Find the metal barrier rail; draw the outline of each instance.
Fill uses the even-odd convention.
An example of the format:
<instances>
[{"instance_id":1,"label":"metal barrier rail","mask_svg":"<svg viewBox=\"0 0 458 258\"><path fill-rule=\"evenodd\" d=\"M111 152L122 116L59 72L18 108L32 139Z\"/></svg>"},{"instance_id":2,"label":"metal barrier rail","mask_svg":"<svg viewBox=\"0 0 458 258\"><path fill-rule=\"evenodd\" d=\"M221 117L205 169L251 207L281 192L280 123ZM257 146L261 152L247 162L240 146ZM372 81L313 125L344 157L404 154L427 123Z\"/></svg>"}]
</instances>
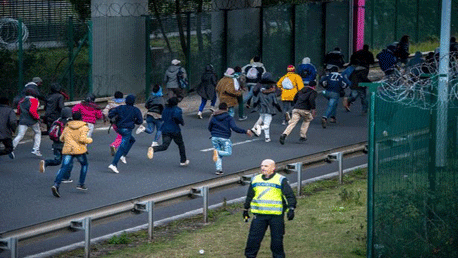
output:
<instances>
[{"instance_id":1,"label":"metal barrier rail","mask_svg":"<svg viewBox=\"0 0 458 258\"><path fill-rule=\"evenodd\" d=\"M245 185L255 174L260 172L258 168L238 172L234 174L224 176L152 194L134 198L128 200L49 221L26 227L0 233L0 249L11 250L11 257L18 257L18 242L25 245L29 243L36 242L44 238L53 237L81 230L85 230L85 251L86 257L89 257L90 244L90 228L95 225L103 224L112 221L128 216L142 212L148 212L148 232L151 240L153 237L153 209L157 207L168 206L180 202L199 197L203 197L203 208L204 222L208 223L208 195L210 191L214 192L233 187L237 185ZM302 185L302 173L303 169L317 167L329 163L334 160L339 161L339 178L341 183L342 177L342 157L353 157L360 156L367 153L367 143L364 142L337 148L277 163L276 172L291 173L296 172L298 175L298 194L300 194Z\"/></svg>"}]
</instances>

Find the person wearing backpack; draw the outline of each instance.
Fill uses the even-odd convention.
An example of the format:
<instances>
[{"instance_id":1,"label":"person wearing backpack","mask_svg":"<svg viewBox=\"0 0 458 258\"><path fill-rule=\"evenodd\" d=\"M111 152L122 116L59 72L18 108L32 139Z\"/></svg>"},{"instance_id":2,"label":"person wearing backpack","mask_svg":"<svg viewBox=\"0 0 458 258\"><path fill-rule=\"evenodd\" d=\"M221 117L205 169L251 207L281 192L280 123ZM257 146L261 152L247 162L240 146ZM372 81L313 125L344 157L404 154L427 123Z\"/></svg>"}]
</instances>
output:
<instances>
[{"instance_id":1,"label":"person wearing backpack","mask_svg":"<svg viewBox=\"0 0 458 258\"><path fill-rule=\"evenodd\" d=\"M53 186L51 187L52 193L55 197L60 197L59 187L65 177L70 174L73 167L73 161L75 157L81 165L79 181L76 189L86 191L85 181L88 169L87 150L87 144L91 144L93 140L87 136L89 129L86 122L82 121L82 114L77 111L72 114L72 121L68 121L67 125L59 138L63 143L62 155L63 153L61 169L57 173Z\"/></svg>"},{"instance_id":2,"label":"person wearing backpack","mask_svg":"<svg viewBox=\"0 0 458 258\"><path fill-rule=\"evenodd\" d=\"M102 113L105 118L108 117L109 111L112 109L117 107L121 105L125 105L125 100L123 96L123 93L117 90L114 94L114 98L111 100L109 100L107 106L103 109ZM122 136L118 133L116 124L112 123L113 130L115 131L117 135L115 140L110 144L110 152L111 156L114 156L121 143L122 139Z\"/></svg>"},{"instance_id":3,"label":"person wearing backpack","mask_svg":"<svg viewBox=\"0 0 458 258\"><path fill-rule=\"evenodd\" d=\"M122 137L122 141L111 163L108 167L110 169L115 173L119 173L117 166L119 160L126 164L126 157L135 141L136 141L132 134L132 131L135 127L135 125L140 125L143 123L143 119L141 111L136 107L134 106L135 100L135 95L128 95L125 101L127 105L121 105L115 108L110 110L108 117L111 119L117 116L116 123L117 129L119 133Z\"/></svg>"},{"instance_id":4,"label":"person wearing backpack","mask_svg":"<svg viewBox=\"0 0 458 258\"><path fill-rule=\"evenodd\" d=\"M346 88L347 86L351 84L349 80L345 77L341 75L338 71L339 68L336 65L330 68L330 73L323 77L320 81L320 85L322 85L325 90L323 91L323 95L328 101L328 105L325 113L322 117L321 123L323 128L326 128L327 124L327 120L330 119L330 123L336 123L336 111L339 100L340 99L342 90Z\"/></svg>"},{"instance_id":5,"label":"person wearing backpack","mask_svg":"<svg viewBox=\"0 0 458 258\"><path fill-rule=\"evenodd\" d=\"M0 149L0 155L9 155L10 158L13 159L15 158L13 151L13 143L12 136L17 127L17 118L15 113L13 109L9 106L9 102L8 98L4 97L0 97L0 142L4 144L4 149Z\"/></svg>"},{"instance_id":6,"label":"person wearing backpack","mask_svg":"<svg viewBox=\"0 0 458 258\"><path fill-rule=\"evenodd\" d=\"M229 67L224 74L224 77L220 79L216 87L216 91L218 95L219 103L226 103L228 107L228 112L230 116L234 117L235 113L235 107L238 102L237 98L242 95L242 91L236 89L236 83L238 83L237 79L234 75L235 71L234 69Z\"/></svg>"},{"instance_id":7,"label":"person wearing backpack","mask_svg":"<svg viewBox=\"0 0 458 258\"><path fill-rule=\"evenodd\" d=\"M64 105L64 97L61 92L61 86L57 83L52 83L50 91L52 92L46 97L45 108L44 106L45 111L44 120L46 124L47 128L47 132L49 133L51 127L54 121L55 121L60 117L62 109L63 109Z\"/></svg>"},{"instance_id":8,"label":"person wearing backpack","mask_svg":"<svg viewBox=\"0 0 458 258\"><path fill-rule=\"evenodd\" d=\"M40 173L45 173L46 167L51 166L57 166L61 164L62 160L62 151L64 143L59 140L67 123L72 117L72 112L70 107L64 107L61 112L60 118L55 120L50 127L49 133L48 135L53 142L52 146L54 157L54 159L41 160L39 163L39 169ZM64 183L73 182L69 179L70 175L65 175L62 182Z\"/></svg>"},{"instance_id":9,"label":"person wearing backpack","mask_svg":"<svg viewBox=\"0 0 458 258\"><path fill-rule=\"evenodd\" d=\"M246 84L248 92L244 97L242 102L247 104L247 108L250 107L251 97L252 99L253 93L253 87L255 87L257 83L261 80L262 76L266 71L266 70L263 63L261 63L261 60L259 56L255 56L250 62L250 63L242 67L242 71L246 78Z\"/></svg>"},{"instance_id":10,"label":"person wearing backpack","mask_svg":"<svg viewBox=\"0 0 458 258\"><path fill-rule=\"evenodd\" d=\"M283 145L285 142L286 137L290 134L301 118L303 119L303 121L300 130L300 135L299 142L303 143L307 140L307 136L306 136L310 123L316 115L316 104L315 100L317 96L317 92L315 91L316 81L310 81L308 85L307 85L296 94L294 98L294 106L292 112L292 118L289 120L288 125L280 137L280 143Z\"/></svg>"},{"instance_id":11,"label":"person wearing backpack","mask_svg":"<svg viewBox=\"0 0 458 258\"><path fill-rule=\"evenodd\" d=\"M95 102L95 97L92 93L87 96L85 100L80 103L76 105L72 108L72 112L81 112L83 121L87 123L89 128L88 137L91 137L97 120L101 120L103 117L102 111L101 110Z\"/></svg>"},{"instance_id":12,"label":"person wearing backpack","mask_svg":"<svg viewBox=\"0 0 458 258\"><path fill-rule=\"evenodd\" d=\"M286 126L286 123L291 117L289 113L293 106L293 101L296 93L304 87L303 79L299 75L295 73L295 66L290 64L287 68L287 73L277 82L277 86L281 91L282 110L283 114L283 120L282 124Z\"/></svg>"},{"instance_id":13,"label":"person wearing backpack","mask_svg":"<svg viewBox=\"0 0 458 258\"><path fill-rule=\"evenodd\" d=\"M301 77L303 81L304 85L310 84L308 83L316 79L317 71L314 65L310 63L312 62L311 61L309 57L304 57L306 58L303 58L302 62L303 63L298 66L297 72Z\"/></svg>"},{"instance_id":14,"label":"person wearing backpack","mask_svg":"<svg viewBox=\"0 0 458 258\"><path fill-rule=\"evenodd\" d=\"M197 87L197 92L200 97L201 95L201 104L198 111L197 115L199 119L202 119L202 112L208 100L212 101L211 102L211 106L210 110L214 110L217 98L216 92L215 90L217 82L217 77L213 67L210 63L209 65L207 65L204 72L201 77L201 81L200 83Z\"/></svg>"},{"instance_id":15,"label":"person wearing backpack","mask_svg":"<svg viewBox=\"0 0 458 258\"><path fill-rule=\"evenodd\" d=\"M153 130L156 129L156 133L154 137L153 141L151 145L152 147L159 146L158 141L161 136L160 128L162 124L162 113L164 109L165 105L164 98L163 99L162 89L159 84L155 84L149 97L145 104L145 108L147 109L146 117L147 129L145 126L141 125L137 128L136 133L137 134L144 132L151 134L155 131Z\"/></svg>"},{"instance_id":16,"label":"person wearing backpack","mask_svg":"<svg viewBox=\"0 0 458 258\"><path fill-rule=\"evenodd\" d=\"M164 76L164 80L163 80L167 90L168 90L167 94L168 98L177 97L179 101L180 103L184 97L184 85L181 84L180 81L185 81L187 80L187 76L186 71L183 67L180 66L181 61L174 58L171 62L171 66L168 67L166 71Z\"/></svg>"}]
</instances>

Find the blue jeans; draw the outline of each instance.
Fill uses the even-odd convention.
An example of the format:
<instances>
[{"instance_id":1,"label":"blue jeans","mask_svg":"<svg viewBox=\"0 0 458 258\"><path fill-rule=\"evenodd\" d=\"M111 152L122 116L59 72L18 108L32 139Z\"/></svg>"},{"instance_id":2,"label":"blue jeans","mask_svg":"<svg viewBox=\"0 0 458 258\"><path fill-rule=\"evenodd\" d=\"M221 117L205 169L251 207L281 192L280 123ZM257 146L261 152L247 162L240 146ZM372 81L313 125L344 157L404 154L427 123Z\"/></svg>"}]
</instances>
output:
<instances>
[{"instance_id":1,"label":"blue jeans","mask_svg":"<svg viewBox=\"0 0 458 258\"><path fill-rule=\"evenodd\" d=\"M249 91L248 92L243 98L243 103L245 103L250 104L248 103L253 96L254 95L253 92L254 86L256 86L256 83L247 83L247 87Z\"/></svg>"},{"instance_id":2,"label":"blue jeans","mask_svg":"<svg viewBox=\"0 0 458 258\"><path fill-rule=\"evenodd\" d=\"M80 164L81 166L79 181L78 185L83 186L85 182L86 175L88 170L88 162L86 154L74 155L66 155L68 154L64 155L63 156L61 169L57 172L55 181L54 182L54 187L55 185L58 189L59 188L61 181L65 178L69 178L69 176L73 166L73 159L76 158Z\"/></svg>"},{"instance_id":3,"label":"blue jeans","mask_svg":"<svg viewBox=\"0 0 458 258\"><path fill-rule=\"evenodd\" d=\"M327 119L331 117L335 118L336 116L336 112L337 106L340 96L341 95L337 92L329 91L323 91L323 95L327 100L328 98L328 105L324 116L322 117Z\"/></svg>"},{"instance_id":4,"label":"blue jeans","mask_svg":"<svg viewBox=\"0 0 458 258\"><path fill-rule=\"evenodd\" d=\"M113 166L117 166L121 156L126 156L135 142L136 141L134 137L132 135L132 129L126 128L118 128L118 132L122 137L122 141L116 153L112 162Z\"/></svg>"},{"instance_id":5,"label":"blue jeans","mask_svg":"<svg viewBox=\"0 0 458 258\"><path fill-rule=\"evenodd\" d=\"M161 136L162 132L160 131L160 127L162 124L162 120L158 119L156 119L153 117L148 115L146 118L147 128L146 126L145 132L149 134L151 134L155 131L153 130L156 129L156 133L154 139L155 142L157 142Z\"/></svg>"},{"instance_id":6,"label":"blue jeans","mask_svg":"<svg viewBox=\"0 0 458 258\"><path fill-rule=\"evenodd\" d=\"M228 114L232 117L234 117L235 113L235 108L233 107L228 107Z\"/></svg>"},{"instance_id":7,"label":"blue jeans","mask_svg":"<svg viewBox=\"0 0 458 258\"><path fill-rule=\"evenodd\" d=\"M348 98L348 103L350 104L354 102L357 98L359 96L361 101L362 109L363 112L367 112L368 110L368 102L366 96L366 88L361 88L363 89L352 89L349 97Z\"/></svg>"},{"instance_id":8,"label":"blue jeans","mask_svg":"<svg viewBox=\"0 0 458 258\"><path fill-rule=\"evenodd\" d=\"M199 111L202 112L207 102L207 99L205 99L201 97L201 105L199 107ZM211 106L214 107L215 107L216 102L217 98L216 93L215 95L211 101Z\"/></svg>"},{"instance_id":9,"label":"blue jeans","mask_svg":"<svg viewBox=\"0 0 458 258\"><path fill-rule=\"evenodd\" d=\"M232 143L230 139L227 139L219 137L212 137L211 140L215 150L217 150L218 154L218 157L216 162L215 163L217 172L218 171L222 171L222 157L225 156L230 156L232 153Z\"/></svg>"}]
</instances>

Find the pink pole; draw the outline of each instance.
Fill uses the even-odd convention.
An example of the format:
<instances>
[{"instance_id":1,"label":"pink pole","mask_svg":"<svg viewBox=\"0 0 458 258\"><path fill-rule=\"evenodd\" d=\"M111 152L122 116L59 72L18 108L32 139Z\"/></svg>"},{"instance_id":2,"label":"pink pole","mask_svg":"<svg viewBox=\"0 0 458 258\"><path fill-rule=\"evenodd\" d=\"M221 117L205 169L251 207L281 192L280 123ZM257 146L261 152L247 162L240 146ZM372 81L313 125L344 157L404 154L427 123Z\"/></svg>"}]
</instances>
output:
<instances>
[{"instance_id":1,"label":"pink pole","mask_svg":"<svg viewBox=\"0 0 458 258\"><path fill-rule=\"evenodd\" d=\"M360 50L361 50L364 44L364 33L365 13L365 0L357 0L357 2L355 18L354 27L355 25L354 32L354 46L353 46L355 51Z\"/></svg>"}]
</instances>

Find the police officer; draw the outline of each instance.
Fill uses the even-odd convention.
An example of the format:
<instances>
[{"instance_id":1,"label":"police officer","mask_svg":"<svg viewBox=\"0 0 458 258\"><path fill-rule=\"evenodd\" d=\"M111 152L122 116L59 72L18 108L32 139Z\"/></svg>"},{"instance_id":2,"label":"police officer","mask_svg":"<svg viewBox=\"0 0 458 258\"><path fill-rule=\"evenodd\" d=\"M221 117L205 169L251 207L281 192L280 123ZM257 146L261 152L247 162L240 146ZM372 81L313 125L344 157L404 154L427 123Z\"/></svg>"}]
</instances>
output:
<instances>
[{"instance_id":1,"label":"police officer","mask_svg":"<svg viewBox=\"0 0 458 258\"><path fill-rule=\"evenodd\" d=\"M249 188L244 206L243 216L246 221L249 217L248 211L250 207L254 217L250 227L250 229L245 250L245 256L249 258L257 256L261 243L268 226L270 226L271 234L271 250L274 258L278 258L285 257L285 253L283 247L283 236L285 232L284 214L287 209L287 219L291 221L294 217L294 210L296 206L296 199L292 190L285 177L275 172L275 162L269 158L261 162L261 173L253 178Z\"/></svg>"}]
</instances>

